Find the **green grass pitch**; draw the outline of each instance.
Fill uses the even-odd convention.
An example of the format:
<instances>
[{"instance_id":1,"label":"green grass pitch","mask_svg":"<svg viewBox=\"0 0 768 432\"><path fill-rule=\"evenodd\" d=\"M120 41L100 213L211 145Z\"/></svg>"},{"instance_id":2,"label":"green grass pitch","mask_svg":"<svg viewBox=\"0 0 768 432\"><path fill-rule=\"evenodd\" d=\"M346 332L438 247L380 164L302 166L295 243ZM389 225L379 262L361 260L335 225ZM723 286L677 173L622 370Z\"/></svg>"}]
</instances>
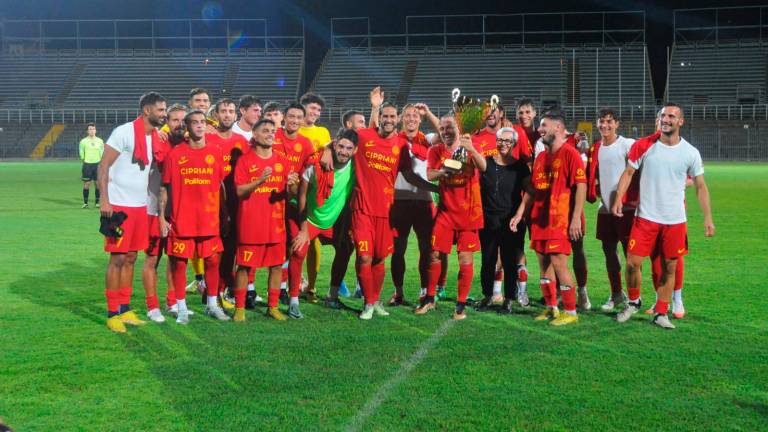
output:
<instances>
[{"instance_id":1,"label":"green grass pitch","mask_svg":"<svg viewBox=\"0 0 768 432\"><path fill-rule=\"evenodd\" d=\"M436 312L420 318L404 307L393 310L391 316L362 323L353 313L332 311L317 305L303 305L304 321L275 322L250 311L246 324L218 323L197 313L189 326L149 324L123 335L111 334L105 326L104 271L107 258L97 231L98 210L81 210L78 162L0 163L0 416L19 431L383 430L768 430L768 326L766 322L768 261L768 165L708 164L706 174L713 201L716 238L704 239L701 214L693 189L688 192L690 255L687 259L684 297L689 314L671 332L652 327L642 315L621 326L610 315L598 312L583 313L578 324L559 329L532 320L533 311L519 311L511 316L470 311L466 321L451 323L452 301L442 303ZM600 305L609 292L601 250L594 236L595 206L587 207L588 232L589 288L594 307ZM413 240L408 253L407 294L411 300L417 295L416 248ZM145 313L140 273L136 271L133 304L140 314ZM324 248L319 288L326 291L331 249ZM534 254L528 251L532 298L539 298ZM451 257L448 293L455 298L456 261ZM654 299L647 272L643 292L646 301ZM388 298L393 287L387 276L383 296ZM479 276L476 272L472 295L479 296ZM159 289L162 302L166 284L162 276ZM259 273L259 291L264 294L263 272ZM349 271L346 281L354 287L354 271ZM360 300L347 300L352 307L360 308ZM203 311L197 301L191 301L195 312Z\"/></svg>"}]
</instances>

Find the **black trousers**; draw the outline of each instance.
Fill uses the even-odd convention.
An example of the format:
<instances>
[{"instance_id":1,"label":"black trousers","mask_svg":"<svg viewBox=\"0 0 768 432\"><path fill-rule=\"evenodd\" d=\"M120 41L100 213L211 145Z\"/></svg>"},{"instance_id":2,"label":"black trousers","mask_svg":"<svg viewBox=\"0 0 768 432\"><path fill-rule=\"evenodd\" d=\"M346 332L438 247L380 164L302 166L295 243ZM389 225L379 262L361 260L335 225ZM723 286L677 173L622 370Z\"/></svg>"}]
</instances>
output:
<instances>
[{"instance_id":1,"label":"black trousers","mask_svg":"<svg viewBox=\"0 0 768 432\"><path fill-rule=\"evenodd\" d=\"M506 224L501 227L480 230L479 234L481 245L481 283L483 296L492 296L497 258L500 254L502 266L504 270L504 297L510 299L515 298L517 291L517 280L516 257L523 250L524 236L524 231L512 232Z\"/></svg>"}]
</instances>

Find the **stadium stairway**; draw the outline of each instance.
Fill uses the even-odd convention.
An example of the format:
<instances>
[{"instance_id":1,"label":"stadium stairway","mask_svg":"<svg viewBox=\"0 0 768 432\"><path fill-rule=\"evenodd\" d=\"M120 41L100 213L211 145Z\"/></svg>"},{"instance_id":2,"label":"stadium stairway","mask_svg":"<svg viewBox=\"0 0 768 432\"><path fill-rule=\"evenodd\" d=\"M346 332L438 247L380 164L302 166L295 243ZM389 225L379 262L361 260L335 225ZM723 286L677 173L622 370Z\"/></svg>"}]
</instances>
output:
<instances>
[{"instance_id":1,"label":"stadium stairway","mask_svg":"<svg viewBox=\"0 0 768 432\"><path fill-rule=\"evenodd\" d=\"M28 157L35 159L40 159L46 156L46 150L54 144L66 127L66 125L59 123L53 123L46 133L38 142Z\"/></svg>"}]
</instances>

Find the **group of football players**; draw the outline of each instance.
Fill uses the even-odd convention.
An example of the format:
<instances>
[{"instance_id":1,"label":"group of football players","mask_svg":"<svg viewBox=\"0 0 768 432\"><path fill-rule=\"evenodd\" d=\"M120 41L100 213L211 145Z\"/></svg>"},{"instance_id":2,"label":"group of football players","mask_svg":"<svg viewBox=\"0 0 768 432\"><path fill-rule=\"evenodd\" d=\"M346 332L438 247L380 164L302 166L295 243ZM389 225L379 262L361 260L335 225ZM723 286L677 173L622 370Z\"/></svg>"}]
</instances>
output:
<instances>
[{"instance_id":1,"label":"group of football players","mask_svg":"<svg viewBox=\"0 0 768 432\"><path fill-rule=\"evenodd\" d=\"M682 107L669 102L658 113L655 134L634 141L619 135L620 117L613 109L600 110L595 119L600 138L590 145L583 133L569 133L563 112L555 107L538 113L533 101L524 97L508 110L499 104L487 113L482 131L462 134L461 111L438 116L424 103L407 104L400 109L387 101L380 87L370 91L371 113L367 123L363 112L347 111L335 136L317 123L326 104L320 94L306 93L295 104L263 103L252 95L212 102L206 89L192 89L187 105L169 104L155 91L141 96L139 118L115 128L107 140L98 170L102 221L121 221L119 231L105 237L105 250L110 254L106 273L107 327L123 334L127 326L147 324L130 307L134 267L139 251L146 253L142 275L149 321L165 322L158 297L158 265L163 252L168 256L166 310L180 324L187 324L192 314L185 295L199 287L206 315L218 320L243 321L262 300L253 284L255 269L267 268L266 315L276 320L301 319L300 296L312 303L319 302L316 285L322 243L334 248L328 295L323 300L330 309L346 309L340 297L353 295L343 282L350 259L355 252L356 294L364 299L360 319L390 315L381 298L385 277L385 259L390 256L394 291L386 306L409 305L404 284L405 254L411 228L418 238L420 289L413 311L419 315L430 313L446 296L447 257L455 246L458 257L457 292L453 320L465 319L470 303L479 311L496 310L503 314L530 307L524 238L527 231L539 264L543 308L534 318L558 326L579 322L577 310L591 309L587 288L584 203L599 201L596 236L602 242L611 293L602 310L620 309L615 320L623 323L640 310L641 267L645 258L652 258L656 302L648 311L654 325L674 329L667 312L680 319L686 314L681 297L683 257L687 252L685 185L693 184L704 214L705 236L715 235L700 153L679 135L685 120ZM474 252L481 252L480 281L483 297L475 301L468 296L474 281ZM626 261L626 296L623 289L619 243ZM187 285L187 262L192 259L196 280ZM424 120L436 133L422 133ZM301 275L306 260L307 280Z\"/></svg>"}]
</instances>

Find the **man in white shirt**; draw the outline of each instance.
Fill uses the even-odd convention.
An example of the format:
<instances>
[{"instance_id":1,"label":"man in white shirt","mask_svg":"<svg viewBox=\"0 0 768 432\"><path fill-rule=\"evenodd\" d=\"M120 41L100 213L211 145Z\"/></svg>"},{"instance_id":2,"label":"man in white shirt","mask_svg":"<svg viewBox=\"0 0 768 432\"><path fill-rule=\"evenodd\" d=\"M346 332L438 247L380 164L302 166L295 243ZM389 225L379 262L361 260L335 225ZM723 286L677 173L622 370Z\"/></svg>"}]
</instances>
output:
<instances>
[{"instance_id":1,"label":"man in white shirt","mask_svg":"<svg viewBox=\"0 0 768 432\"><path fill-rule=\"evenodd\" d=\"M99 166L99 180L103 198L101 209L101 216L111 218L116 212L123 212L127 217L121 226L123 235L105 238L105 250L111 254L106 272L106 295L108 310L107 326L110 330L121 333L126 333L125 324L134 325L146 324L130 308L134 267L138 251L148 248L148 224L147 209L149 174L153 156L153 148L159 145L160 140L156 128L162 126L166 117L166 100L159 94L151 91L140 98L140 116L135 120L119 126L113 131L106 144L104 154Z\"/></svg>"},{"instance_id":2,"label":"man in white shirt","mask_svg":"<svg viewBox=\"0 0 768 432\"><path fill-rule=\"evenodd\" d=\"M637 203L637 182L632 183L631 190L625 197L622 218L610 214L619 180L626 167L627 156L635 140L620 136L616 133L620 125L618 114L613 109L603 109L598 113L597 125L601 138L590 148L588 160L588 198L590 202L600 201L597 218L596 237L602 244L611 292L609 299L602 306L603 311L612 311L616 305L625 303L627 297L623 294L621 278L621 264L617 249L620 242L626 257L627 245Z\"/></svg>"},{"instance_id":3,"label":"man in white shirt","mask_svg":"<svg viewBox=\"0 0 768 432\"><path fill-rule=\"evenodd\" d=\"M627 307L617 315L617 322L625 322L640 309L641 270L642 262L657 246L663 260L661 282L658 288L653 324L669 329L674 328L667 315L675 281L675 275L678 259L688 252L687 243L685 197L686 178L693 177L697 195L704 217L705 237L712 237L715 232L711 211L709 193L703 176L704 170L699 151L680 136L680 128L684 123L684 112L678 104L668 103L663 107L660 118L661 133L658 141L633 146L628 155L627 166L619 181L615 200L612 206L612 213L618 217L623 217L623 200L636 170L643 169L640 184L639 202L628 245L627 274L629 301Z\"/></svg>"},{"instance_id":4,"label":"man in white shirt","mask_svg":"<svg viewBox=\"0 0 768 432\"><path fill-rule=\"evenodd\" d=\"M261 119L262 113L262 105L260 100L251 95L244 95L239 100L239 106L240 118L232 127L232 131L245 137L249 142L251 139L253 126Z\"/></svg>"}]
</instances>

